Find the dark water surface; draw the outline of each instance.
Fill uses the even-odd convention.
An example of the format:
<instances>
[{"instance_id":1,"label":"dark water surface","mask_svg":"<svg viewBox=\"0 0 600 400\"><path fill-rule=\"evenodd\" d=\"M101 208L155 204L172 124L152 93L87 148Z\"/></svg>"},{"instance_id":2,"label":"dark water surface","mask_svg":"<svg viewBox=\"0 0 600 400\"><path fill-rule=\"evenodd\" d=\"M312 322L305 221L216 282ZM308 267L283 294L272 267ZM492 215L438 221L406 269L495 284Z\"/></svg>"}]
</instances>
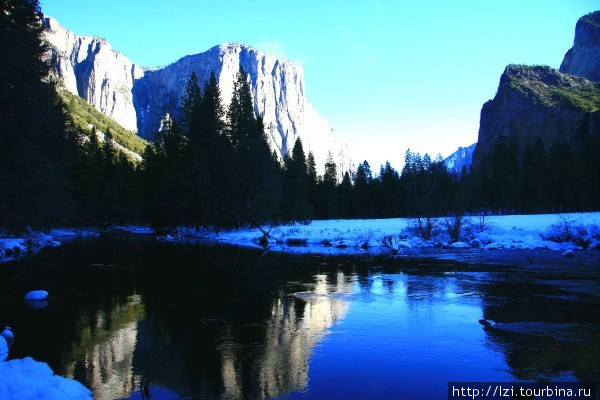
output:
<instances>
[{"instance_id":1,"label":"dark water surface","mask_svg":"<svg viewBox=\"0 0 600 400\"><path fill-rule=\"evenodd\" d=\"M11 325L17 335L10 358L31 357L49 363L56 373L78 379L93 390L96 399L141 399L140 386L147 381L151 399L255 399L267 398L312 399L445 399L448 381L600 381L600 272L595 266L561 268L478 266L462 266L449 261L356 259L315 256L293 256L229 247L159 243L148 237L116 236L74 241L43 251L34 258L0 265L0 326ZM35 308L21 300L26 292L35 289L47 289L51 294L46 308Z\"/></svg>"}]
</instances>

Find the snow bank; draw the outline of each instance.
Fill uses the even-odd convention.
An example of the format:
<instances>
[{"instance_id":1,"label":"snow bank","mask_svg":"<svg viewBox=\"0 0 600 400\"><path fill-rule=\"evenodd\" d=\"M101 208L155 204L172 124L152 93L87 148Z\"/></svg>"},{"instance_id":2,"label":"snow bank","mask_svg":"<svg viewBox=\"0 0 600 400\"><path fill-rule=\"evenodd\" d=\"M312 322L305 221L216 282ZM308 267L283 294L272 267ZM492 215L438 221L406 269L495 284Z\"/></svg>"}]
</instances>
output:
<instances>
[{"instance_id":1,"label":"snow bank","mask_svg":"<svg viewBox=\"0 0 600 400\"><path fill-rule=\"evenodd\" d=\"M421 236L415 220L406 218L359 220L321 220L306 224L281 225L263 228L269 235L269 250L300 253L344 254L361 252L384 253L390 252L394 254L406 249L435 247L452 248L479 248L484 250L505 249L545 249L559 251L590 249L600 249L600 213L565 214L523 215L481 217L465 217L458 240L451 240L447 230L444 217L437 219L429 239L425 240ZM178 236L169 236L174 241L183 238L200 238L219 241L224 243L255 247L261 247L262 232L258 229L249 228L225 231L216 234L211 230L199 232L182 228L178 230Z\"/></svg>"},{"instance_id":2,"label":"snow bank","mask_svg":"<svg viewBox=\"0 0 600 400\"><path fill-rule=\"evenodd\" d=\"M56 246L61 244L56 241L54 241L52 236L40 232L36 232L29 230L29 231L26 237L17 238L13 237L0 237L0 262L7 261L11 259L27 253L35 253L45 246Z\"/></svg>"},{"instance_id":3,"label":"snow bank","mask_svg":"<svg viewBox=\"0 0 600 400\"><path fill-rule=\"evenodd\" d=\"M21 359L14 359L9 361L5 361L8 356L8 346L4 337L0 335L0 399L5 399L24 400L28 399L45 400L88 400L92 399L92 392L76 380L65 378L54 374L50 367L45 363L36 361L29 357Z\"/></svg>"},{"instance_id":4,"label":"snow bank","mask_svg":"<svg viewBox=\"0 0 600 400\"><path fill-rule=\"evenodd\" d=\"M0 399L14 399L59 400L88 400L92 399L92 392L76 380L70 379L55 375L46 363L36 361L29 357L26 358L0 362ZM0 341L0 354L2 354L3 337Z\"/></svg>"}]
</instances>

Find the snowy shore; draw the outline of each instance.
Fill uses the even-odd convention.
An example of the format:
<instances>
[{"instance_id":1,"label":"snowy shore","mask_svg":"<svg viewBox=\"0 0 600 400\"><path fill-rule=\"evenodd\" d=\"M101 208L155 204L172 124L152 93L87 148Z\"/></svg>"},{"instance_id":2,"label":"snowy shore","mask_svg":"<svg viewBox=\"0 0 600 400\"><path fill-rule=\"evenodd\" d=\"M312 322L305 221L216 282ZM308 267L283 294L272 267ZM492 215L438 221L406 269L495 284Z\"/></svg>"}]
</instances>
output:
<instances>
[{"instance_id":1,"label":"snowy shore","mask_svg":"<svg viewBox=\"0 0 600 400\"><path fill-rule=\"evenodd\" d=\"M56 400L92 400L92 392L76 380L65 378L54 374L48 364L34 360L29 357L21 359L13 359L5 362L9 352L7 343L4 337L0 336L0 399L33 399Z\"/></svg>"},{"instance_id":2,"label":"snowy shore","mask_svg":"<svg viewBox=\"0 0 600 400\"><path fill-rule=\"evenodd\" d=\"M600 250L600 212L586 213L490 216L483 218L477 216L465 217L460 225L460 233L453 239L449 233L448 225L456 221L446 218L436 218L429 240L423 239L416 220L407 218L356 220L318 220L305 224L299 223L222 231L217 234L212 229L200 230L180 228L167 235L159 236L157 240L174 242L194 240L200 240L247 247L263 248L267 247L269 251L333 255L338 254L379 254L384 255L409 254L416 249L472 249L493 250L499 249L514 250L549 250L558 251L568 256L570 252L582 250ZM59 245L61 237L80 237L99 236L102 231L95 229L54 229L49 234L33 233L27 237L0 237L0 263L30 252L35 252L44 247ZM127 226L114 226L109 230L137 234L154 234L153 230L147 227ZM269 232L266 238L263 232Z\"/></svg>"},{"instance_id":3,"label":"snowy shore","mask_svg":"<svg viewBox=\"0 0 600 400\"><path fill-rule=\"evenodd\" d=\"M453 241L447 227L453 220L442 218L437 219L428 240L423 239L415 219L404 218L360 220L327 220L313 221L309 224L294 224L261 228L268 233L268 250L295 253L330 254L399 254L415 249L439 248L444 249L459 249L476 248L486 250L505 249L528 250L550 250L559 251L568 255L570 251L587 250L600 250L600 212L590 213L529 215L476 217L465 217L461 225L460 234ZM216 234L212 231L198 231L182 228L175 235L165 236L161 240L175 241L187 238L200 238L228 244L256 247L264 247L264 235L259 228L248 228L224 231Z\"/></svg>"}]
</instances>

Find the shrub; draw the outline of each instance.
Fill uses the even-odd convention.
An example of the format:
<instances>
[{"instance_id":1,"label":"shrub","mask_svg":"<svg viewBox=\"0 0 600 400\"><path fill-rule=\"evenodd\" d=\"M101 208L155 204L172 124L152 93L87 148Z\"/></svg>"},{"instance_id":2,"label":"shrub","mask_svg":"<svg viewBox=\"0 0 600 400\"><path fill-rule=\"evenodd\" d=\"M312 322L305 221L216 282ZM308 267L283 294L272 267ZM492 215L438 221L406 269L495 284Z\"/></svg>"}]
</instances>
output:
<instances>
[{"instance_id":1,"label":"shrub","mask_svg":"<svg viewBox=\"0 0 600 400\"><path fill-rule=\"evenodd\" d=\"M459 241L461 232L462 232L463 228L469 221L461 214L451 216L447 217L443 220L443 224L450 238L452 243Z\"/></svg>"}]
</instances>

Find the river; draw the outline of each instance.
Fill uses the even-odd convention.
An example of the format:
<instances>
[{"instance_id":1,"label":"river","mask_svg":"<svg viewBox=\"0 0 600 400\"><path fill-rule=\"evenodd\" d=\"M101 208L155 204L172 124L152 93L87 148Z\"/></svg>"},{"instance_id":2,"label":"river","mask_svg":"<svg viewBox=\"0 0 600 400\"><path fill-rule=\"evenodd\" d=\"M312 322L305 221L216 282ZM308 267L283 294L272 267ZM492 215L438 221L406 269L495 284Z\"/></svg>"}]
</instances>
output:
<instances>
[{"instance_id":1,"label":"river","mask_svg":"<svg viewBox=\"0 0 600 400\"><path fill-rule=\"evenodd\" d=\"M446 399L448 381L600 381L600 273L597 265L516 267L418 258L330 257L315 255L287 255L219 245L159 243L148 236L115 235L69 241L58 247L45 249L34 257L0 265L0 325L10 325L17 334L10 358L30 357L48 363L56 373L77 379L93 390L95 399L142 399L146 388L152 399L339 399L399 398ZM47 303L24 303L23 294L37 288L51 292Z\"/></svg>"}]
</instances>

